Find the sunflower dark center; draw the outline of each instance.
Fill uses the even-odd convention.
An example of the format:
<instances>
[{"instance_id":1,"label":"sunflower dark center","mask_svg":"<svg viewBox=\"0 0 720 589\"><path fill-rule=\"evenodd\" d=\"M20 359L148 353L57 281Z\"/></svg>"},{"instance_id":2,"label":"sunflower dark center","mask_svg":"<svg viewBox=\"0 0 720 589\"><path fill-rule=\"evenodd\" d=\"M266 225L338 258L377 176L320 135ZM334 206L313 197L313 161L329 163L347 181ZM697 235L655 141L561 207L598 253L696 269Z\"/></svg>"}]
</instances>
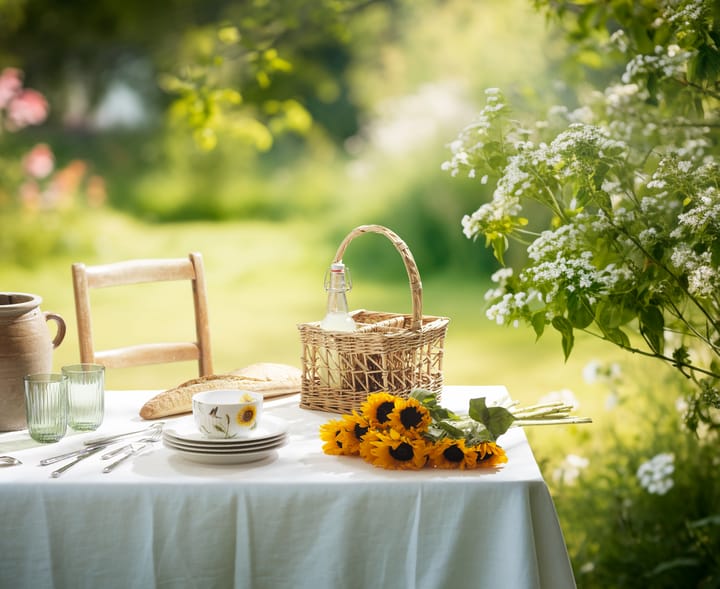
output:
<instances>
[{"instance_id":1,"label":"sunflower dark center","mask_svg":"<svg viewBox=\"0 0 720 589\"><path fill-rule=\"evenodd\" d=\"M392 447L388 450L391 457L398 461L407 461L413 459L413 449L411 445L402 441L397 447L393 449Z\"/></svg>"},{"instance_id":2,"label":"sunflower dark center","mask_svg":"<svg viewBox=\"0 0 720 589\"><path fill-rule=\"evenodd\" d=\"M405 428L410 428L418 426L422 421L423 414L415 407L407 407L400 412L400 420L402 424Z\"/></svg>"},{"instance_id":3,"label":"sunflower dark center","mask_svg":"<svg viewBox=\"0 0 720 589\"><path fill-rule=\"evenodd\" d=\"M384 423L388 420L388 416L394 408L394 402L390 401L386 401L379 405L376 412L377 420L380 423Z\"/></svg>"},{"instance_id":4,"label":"sunflower dark center","mask_svg":"<svg viewBox=\"0 0 720 589\"><path fill-rule=\"evenodd\" d=\"M449 447L443 451L443 455L448 461L453 462L460 462L464 459L464 454L461 449L454 445Z\"/></svg>"},{"instance_id":5,"label":"sunflower dark center","mask_svg":"<svg viewBox=\"0 0 720 589\"><path fill-rule=\"evenodd\" d=\"M359 424L355 424L354 429L354 433L355 437L359 440L361 440L368 431L369 427L363 427Z\"/></svg>"}]
</instances>

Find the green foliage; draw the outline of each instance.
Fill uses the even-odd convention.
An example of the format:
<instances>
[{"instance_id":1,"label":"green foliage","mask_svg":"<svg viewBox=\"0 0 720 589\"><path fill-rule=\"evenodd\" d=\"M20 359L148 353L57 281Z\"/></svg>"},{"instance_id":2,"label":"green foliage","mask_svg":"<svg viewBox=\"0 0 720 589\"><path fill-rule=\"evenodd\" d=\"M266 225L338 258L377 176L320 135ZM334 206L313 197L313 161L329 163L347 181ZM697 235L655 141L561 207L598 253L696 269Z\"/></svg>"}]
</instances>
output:
<instances>
[{"instance_id":1,"label":"green foliage","mask_svg":"<svg viewBox=\"0 0 720 589\"><path fill-rule=\"evenodd\" d=\"M593 67L606 71L607 86L599 90L589 81L577 85L576 98L583 106L574 110L559 105L550 108L546 117L531 124L511 112L500 90L488 89L485 108L451 146L453 157L443 165L448 171L495 184L492 200L462 220L466 237L482 237L503 264L510 239L525 245L527 256L516 273L509 269L496 274L497 289L490 291L488 317L506 325L525 320L540 337L548 324L560 333L564 358L572 353L576 331L585 331L623 349L664 361L693 380L697 390L714 390L706 397L717 403L720 325L720 167L717 163L720 121L720 49L717 43L720 26L717 4L706 0L628 3L620 0L606 3L570 2L542 2L582 50L597 52ZM549 216L530 219L528 202L545 209Z\"/></svg>"},{"instance_id":2,"label":"green foliage","mask_svg":"<svg viewBox=\"0 0 720 589\"><path fill-rule=\"evenodd\" d=\"M676 407L676 400L667 398L666 390L682 391L686 384L678 374L649 387L644 378L637 381L616 380L610 392L615 402L609 420L593 426L592 441L577 439L574 444L565 442L565 446L575 446L573 457L559 453L551 457L541 457L554 498L570 550L578 586L583 588L716 587L720 581L720 473L717 467L718 429L703 427L695 435L684 426L683 411L687 411L686 405Z\"/></svg>"},{"instance_id":3,"label":"green foliage","mask_svg":"<svg viewBox=\"0 0 720 589\"><path fill-rule=\"evenodd\" d=\"M215 149L219 136L243 140L259 151L269 151L276 137L285 133L308 134L314 119L306 103L310 97L333 103L341 93L342 71L333 69L338 60L322 58L344 53L349 33L349 19L367 5L366 0L352 0L312 2L293 0L281 4L269 2L254 2L251 10L228 5L221 20L214 24L187 30L181 43L179 58L161 78L162 89L176 96L170 110L172 120L189 128L199 146L206 150Z\"/></svg>"}]
</instances>

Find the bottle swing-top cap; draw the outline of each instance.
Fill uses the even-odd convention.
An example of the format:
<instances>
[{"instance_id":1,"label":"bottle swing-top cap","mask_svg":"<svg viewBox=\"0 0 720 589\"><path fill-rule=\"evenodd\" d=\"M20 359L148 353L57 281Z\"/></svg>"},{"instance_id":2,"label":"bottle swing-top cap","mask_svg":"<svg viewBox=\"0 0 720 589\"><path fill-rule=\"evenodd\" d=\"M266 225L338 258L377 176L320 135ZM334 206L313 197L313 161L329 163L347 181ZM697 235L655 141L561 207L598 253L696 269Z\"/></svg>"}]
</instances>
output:
<instances>
[{"instance_id":1,"label":"bottle swing-top cap","mask_svg":"<svg viewBox=\"0 0 720 589\"><path fill-rule=\"evenodd\" d=\"M352 289L352 283L349 270L343 262L333 262L326 273L324 281L324 287L326 291L347 292Z\"/></svg>"}]
</instances>

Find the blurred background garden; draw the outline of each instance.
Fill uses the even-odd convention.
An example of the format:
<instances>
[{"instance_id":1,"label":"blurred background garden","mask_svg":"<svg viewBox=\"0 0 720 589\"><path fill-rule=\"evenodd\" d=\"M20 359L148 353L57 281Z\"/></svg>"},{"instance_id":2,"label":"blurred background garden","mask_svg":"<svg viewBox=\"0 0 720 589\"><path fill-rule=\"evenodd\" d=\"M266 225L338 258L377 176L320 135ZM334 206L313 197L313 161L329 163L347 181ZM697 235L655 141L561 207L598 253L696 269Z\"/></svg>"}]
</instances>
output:
<instances>
[{"instance_id":1,"label":"blurred background garden","mask_svg":"<svg viewBox=\"0 0 720 589\"><path fill-rule=\"evenodd\" d=\"M581 109L583 90L622 74L624 64L592 45L625 22L637 23L635 34L666 43L676 40L645 19L669 6L699 10L707 29L703 78L718 93L718 9L712 1L533 2L529 0L337 0L231 1L170 0L163 2L0 0L0 289L41 295L42 309L63 315L69 334L53 356L56 367L79 360L69 265L203 253L206 270L215 371L221 373L259 361L300 364L297 324L321 319L325 309L324 274L341 240L354 226L376 222L397 232L412 250L423 280L423 312L450 317L444 364L446 384L502 384L524 405L555 397L576 403L576 413L594 418L592 425L528 428L528 436L555 500L579 587L720 587L720 461L716 426L703 422L699 433L686 431L683 420L688 384L671 367L576 330L572 354L564 358L562 330L549 329L538 338L530 325L506 326L487 319L485 294L499 265L482 239L467 239L460 221L493 196L493 186L467 174L451 175L442 165L453 156L450 144L486 104L486 88L500 88L521 119L542 119L552 103ZM354 240L344 258L353 275L350 307L409 313L411 302L405 269L394 247L379 235ZM154 321L161 339L189 336L191 302L152 285L139 308L120 305L123 295L99 293L93 300L98 344L129 344L134 330ZM195 376L195 365L129 370L107 374L110 388L168 388ZM504 255L508 266L525 262L524 248L510 247ZM708 155L717 154L717 137L708 135ZM704 112L717 117L717 95Z\"/></svg>"}]
</instances>

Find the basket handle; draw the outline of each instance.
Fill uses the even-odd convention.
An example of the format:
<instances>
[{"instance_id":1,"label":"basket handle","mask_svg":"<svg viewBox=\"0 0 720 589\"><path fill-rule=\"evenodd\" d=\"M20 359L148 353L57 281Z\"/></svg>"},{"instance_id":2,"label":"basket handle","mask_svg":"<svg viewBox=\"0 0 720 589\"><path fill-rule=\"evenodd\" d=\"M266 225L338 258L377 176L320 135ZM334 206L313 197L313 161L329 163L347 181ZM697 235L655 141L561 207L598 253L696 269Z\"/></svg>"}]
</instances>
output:
<instances>
[{"instance_id":1,"label":"basket handle","mask_svg":"<svg viewBox=\"0 0 720 589\"><path fill-rule=\"evenodd\" d=\"M378 233L388 238L392 243L400 254L406 269L410 285L412 301L412 321L410 329L417 332L421 329L422 315L422 284L417 266L412 254L405 242L395 233L386 227L379 225L363 225L357 227L350 232L340 244L335 255L334 262L341 262L344 253L349 243L356 237L364 233Z\"/></svg>"}]
</instances>

